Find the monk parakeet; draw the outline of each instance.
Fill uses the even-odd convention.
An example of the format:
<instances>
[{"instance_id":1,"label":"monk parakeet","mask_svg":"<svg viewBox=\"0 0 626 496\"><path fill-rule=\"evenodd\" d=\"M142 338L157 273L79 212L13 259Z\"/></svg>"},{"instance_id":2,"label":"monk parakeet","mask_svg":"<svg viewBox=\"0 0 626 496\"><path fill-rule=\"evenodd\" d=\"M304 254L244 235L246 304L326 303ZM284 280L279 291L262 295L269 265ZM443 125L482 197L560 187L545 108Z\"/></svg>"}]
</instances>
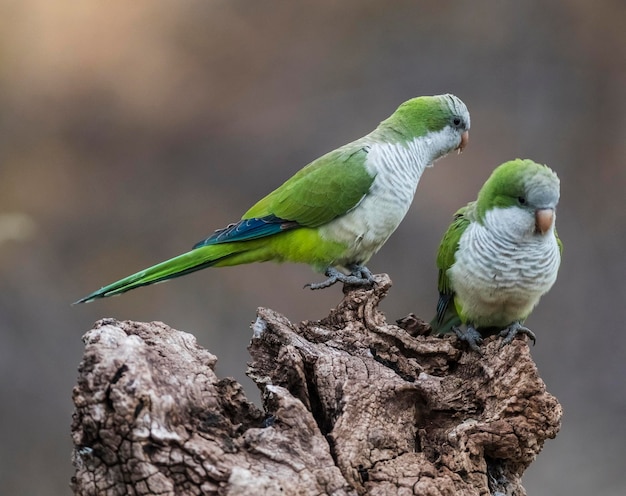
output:
<instances>
[{"instance_id":1,"label":"monk parakeet","mask_svg":"<svg viewBox=\"0 0 626 496\"><path fill-rule=\"evenodd\" d=\"M379 250L403 219L412 202L417 185L425 168L454 149L461 151L467 144L470 118L466 105L457 97L447 94L414 98L405 102L388 118L369 134L324 155L306 166L275 190L252 206L239 221L217 231L194 246L192 250L117 281L81 299L77 303L87 302L184 275L208 267L219 267L266 261L307 263L328 277L324 282L307 285L312 289L325 288L339 281L349 284L364 285L373 283L372 274L364 265ZM347 270L348 275L337 268Z\"/></svg>"},{"instance_id":2,"label":"monk parakeet","mask_svg":"<svg viewBox=\"0 0 626 496\"><path fill-rule=\"evenodd\" d=\"M431 324L435 333L440 334L452 331L473 349L480 352L479 345L482 341L481 329L492 333L496 329L503 338L501 345L509 344L518 333L526 334L535 342L535 335L522 324L541 298L555 283L561 259L562 244L555 230L556 209L560 194L560 184L557 175L548 167L529 160L518 159L503 164L496 168L481 189L476 200L458 210L440 245L437 258L439 298L436 315Z\"/></svg>"}]
</instances>

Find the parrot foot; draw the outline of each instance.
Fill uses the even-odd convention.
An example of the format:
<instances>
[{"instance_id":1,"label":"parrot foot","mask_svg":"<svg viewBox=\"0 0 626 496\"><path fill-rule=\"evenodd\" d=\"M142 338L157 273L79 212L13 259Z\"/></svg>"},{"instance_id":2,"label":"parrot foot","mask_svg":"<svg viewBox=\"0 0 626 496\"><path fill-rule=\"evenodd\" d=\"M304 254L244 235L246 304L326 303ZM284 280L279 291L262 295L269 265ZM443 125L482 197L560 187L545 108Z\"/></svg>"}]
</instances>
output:
<instances>
[{"instance_id":1,"label":"parrot foot","mask_svg":"<svg viewBox=\"0 0 626 496\"><path fill-rule=\"evenodd\" d=\"M510 344L517 334L524 334L528 336L534 345L536 341L536 337L534 333L529 329L518 322L515 322L506 328L500 331L499 335L504 338L500 344L500 348L508 344Z\"/></svg>"},{"instance_id":2,"label":"parrot foot","mask_svg":"<svg viewBox=\"0 0 626 496\"><path fill-rule=\"evenodd\" d=\"M454 332L459 340L467 342L470 348L475 351L481 355L483 354L479 346L484 341L481 335L474 327L467 325L465 332L460 328L456 326L452 327L453 332Z\"/></svg>"},{"instance_id":3,"label":"parrot foot","mask_svg":"<svg viewBox=\"0 0 626 496\"><path fill-rule=\"evenodd\" d=\"M312 290L323 289L331 286L338 282L342 282L344 284L358 286L365 286L374 284L374 279L372 274L367 267L359 265L352 265L348 267L350 269L351 273L347 275L332 267L327 268L325 272L327 279L319 283L307 283L304 287Z\"/></svg>"}]
</instances>

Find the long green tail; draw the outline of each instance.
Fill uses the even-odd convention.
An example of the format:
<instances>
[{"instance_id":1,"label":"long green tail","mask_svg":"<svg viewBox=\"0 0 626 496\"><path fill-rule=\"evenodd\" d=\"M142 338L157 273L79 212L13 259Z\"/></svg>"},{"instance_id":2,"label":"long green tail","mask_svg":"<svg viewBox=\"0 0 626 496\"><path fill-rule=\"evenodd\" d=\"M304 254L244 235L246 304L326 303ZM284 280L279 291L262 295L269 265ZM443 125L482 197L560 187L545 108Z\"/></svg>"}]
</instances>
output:
<instances>
[{"instance_id":1,"label":"long green tail","mask_svg":"<svg viewBox=\"0 0 626 496\"><path fill-rule=\"evenodd\" d=\"M136 288L161 282L178 277L209 267L217 265L234 265L255 260L246 260L245 251L249 248L254 248L252 243L226 243L224 244L212 245L197 248L138 272L106 286L78 300L74 304L90 302L96 299L117 295Z\"/></svg>"}]
</instances>

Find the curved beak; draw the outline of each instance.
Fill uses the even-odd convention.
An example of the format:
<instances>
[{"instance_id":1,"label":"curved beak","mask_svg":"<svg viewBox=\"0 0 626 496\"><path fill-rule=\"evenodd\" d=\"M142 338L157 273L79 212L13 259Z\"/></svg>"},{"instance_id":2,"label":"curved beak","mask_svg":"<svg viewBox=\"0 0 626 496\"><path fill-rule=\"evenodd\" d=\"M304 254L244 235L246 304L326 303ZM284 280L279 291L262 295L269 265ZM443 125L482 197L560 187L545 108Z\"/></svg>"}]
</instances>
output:
<instances>
[{"instance_id":1,"label":"curved beak","mask_svg":"<svg viewBox=\"0 0 626 496\"><path fill-rule=\"evenodd\" d=\"M464 131L461 136L461 140L459 145L456 149L458 152L458 154L462 153L462 152L467 145L467 144L469 140L469 131Z\"/></svg>"},{"instance_id":2,"label":"curved beak","mask_svg":"<svg viewBox=\"0 0 626 496\"><path fill-rule=\"evenodd\" d=\"M550 208L545 208L543 209L539 209L535 211L535 229L537 233L546 234L551 228L554 222L555 213L554 209Z\"/></svg>"}]
</instances>

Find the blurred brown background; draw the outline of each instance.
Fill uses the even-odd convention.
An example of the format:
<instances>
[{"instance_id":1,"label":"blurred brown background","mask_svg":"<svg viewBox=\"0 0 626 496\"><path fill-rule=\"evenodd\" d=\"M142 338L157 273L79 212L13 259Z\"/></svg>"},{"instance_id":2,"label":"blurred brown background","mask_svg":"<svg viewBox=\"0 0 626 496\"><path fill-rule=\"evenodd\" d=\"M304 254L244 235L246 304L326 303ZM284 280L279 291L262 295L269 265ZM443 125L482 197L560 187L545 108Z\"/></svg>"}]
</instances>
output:
<instances>
[{"instance_id":1,"label":"blurred brown background","mask_svg":"<svg viewBox=\"0 0 626 496\"><path fill-rule=\"evenodd\" d=\"M3 494L48 495L69 494L71 394L82 352L81 335L99 318L159 320L192 333L219 358L219 373L240 379L256 401L259 394L245 377L249 328L257 306L270 306L294 320L321 318L340 300L340 287L318 292L301 289L306 282L322 280L307 267L266 264L206 271L109 300L71 308L71 302L106 283L184 251L213 230L237 219L248 207L312 159L371 130L401 102L413 96L451 92L465 100L472 115L471 140L465 154L441 160L424 174L415 202L403 224L369 266L373 271L390 273L395 285L383 306L390 322L411 312L430 319L437 299L434 253L454 210L473 198L493 167L511 158L526 157L551 165L562 178L562 196L557 227L566 247L559 280L528 322L539 338L532 352L549 390L561 400L565 411L561 435L549 443L524 478L530 495L626 495L623 473L626 459L625 207L626 165L626 4L622 0L526 2L372 1L260 2L249 0L95 2L3 1L0 5L0 427L0 489Z\"/></svg>"}]
</instances>

